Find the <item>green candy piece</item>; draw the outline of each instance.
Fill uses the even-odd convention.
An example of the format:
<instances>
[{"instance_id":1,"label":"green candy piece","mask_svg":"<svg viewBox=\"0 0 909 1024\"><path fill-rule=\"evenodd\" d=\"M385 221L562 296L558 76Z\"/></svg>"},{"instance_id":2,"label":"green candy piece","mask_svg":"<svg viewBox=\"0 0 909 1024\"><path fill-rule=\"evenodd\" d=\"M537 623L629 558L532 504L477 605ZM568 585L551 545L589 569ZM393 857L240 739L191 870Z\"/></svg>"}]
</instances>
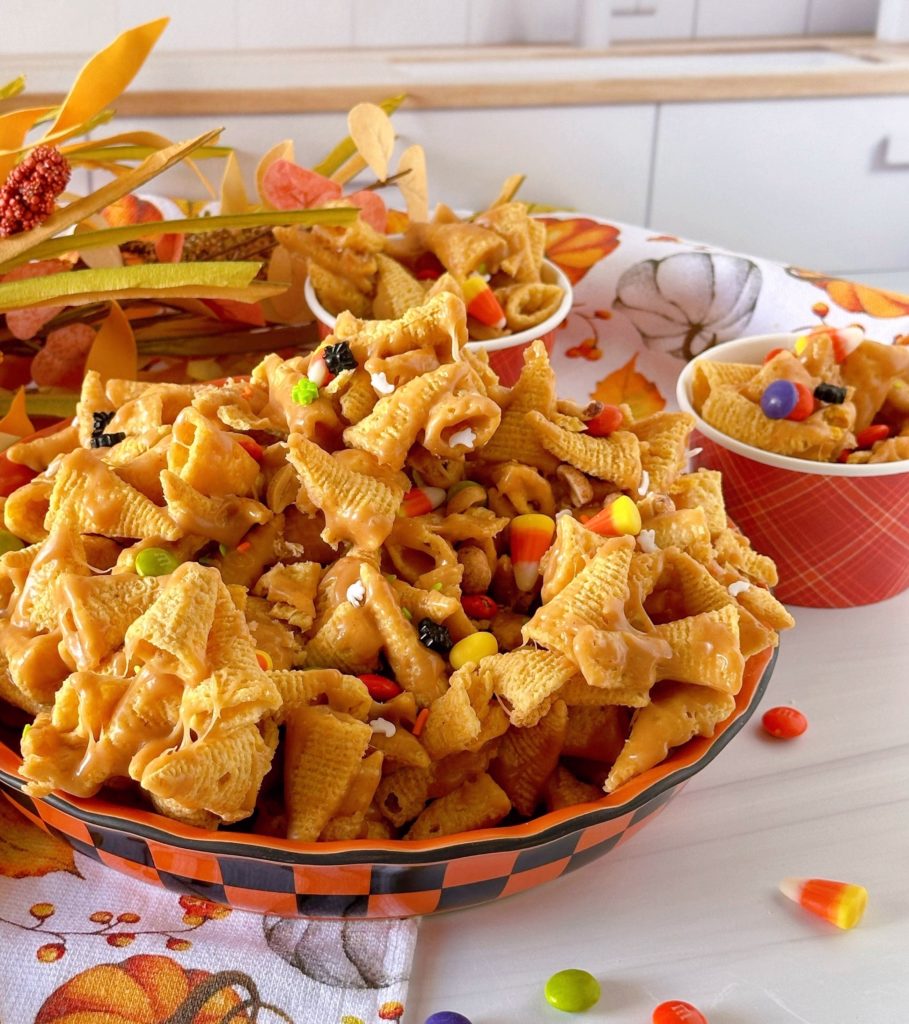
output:
<instances>
[{"instance_id":1,"label":"green candy piece","mask_svg":"<svg viewBox=\"0 0 909 1024\"><path fill-rule=\"evenodd\" d=\"M558 972L550 977L545 986L545 998L555 1008L566 1012L577 1013L590 1009L600 1000L601 988L596 978L588 972L580 969L568 969Z\"/></svg>"},{"instance_id":2,"label":"green candy piece","mask_svg":"<svg viewBox=\"0 0 909 1024\"><path fill-rule=\"evenodd\" d=\"M20 539L8 531L4 530L0 530L0 555L4 554L10 551L21 550L25 545Z\"/></svg>"},{"instance_id":3,"label":"green candy piece","mask_svg":"<svg viewBox=\"0 0 909 1024\"><path fill-rule=\"evenodd\" d=\"M483 486L476 481L465 479L453 485L447 492L447 500L451 500L454 496L468 487L479 487Z\"/></svg>"},{"instance_id":4,"label":"green candy piece","mask_svg":"<svg viewBox=\"0 0 909 1024\"><path fill-rule=\"evenodd\" d=\"M161 548L149 547L139 552L135 559L134 565L136 573L141 577L166 575L172 573L180 564L180 560L171 552Z\"/></svg>"},{"instance_id":5,"label":"green candy piece","mask_svg":"<svg viewBox=\"0 0 909 1024\"><path fill-rule=\"evenodd\" d=\"M319 393L319 389L315 382L305 377L296 382L292 390L291 396L293 401L298 404L305 406L313 403L318 397Z\"/></svg>"}]
</instances>

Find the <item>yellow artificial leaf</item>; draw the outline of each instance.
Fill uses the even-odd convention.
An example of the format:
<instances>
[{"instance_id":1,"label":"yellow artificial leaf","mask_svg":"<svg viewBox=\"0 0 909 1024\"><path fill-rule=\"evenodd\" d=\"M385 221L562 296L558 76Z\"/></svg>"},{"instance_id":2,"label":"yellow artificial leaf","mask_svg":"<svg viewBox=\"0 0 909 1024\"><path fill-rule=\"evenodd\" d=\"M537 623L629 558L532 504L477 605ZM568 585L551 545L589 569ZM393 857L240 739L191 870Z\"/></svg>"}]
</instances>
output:
<instances>
[{"instance_id":1,"label":"yellow artificial leaf","mask_svg":"<svg viewBox=\"0 0 909 1024\"><path fill-rule=\"evenodd\" d=\"M250 210L251 205L248 198L238 160L235 153L231 151L227 157L220 185L220 213L224 215L245 213Z\"/></svg>"},{"instance_id":2,"label":"yellow artificial leaf","mask_svg":"<svg viewBox=\"0 0 909 1024\"><path fill-rule=\"evenodd\" d=\"M82 877L75 865L72 848L65 842L49 834L31 822L6 798L0 795L0 876L18 879L30 877L40 877L52 872L62 871Z\"/></svg>"},{"instance_id":3,"label":"yellow artificial leaf","mask_svg":"<svg viewBox=\"0 0 909 1024\"><path fill-rule=\"evenodd\" d=\"M26 396L27 413L31 416L50 419L70 419L74 415L79 395L71 391L57 388L44 388L37 391L28 392ZM9 411L14 397L11 392L0 389L0 413L5 413Z\"/></svg>"},{"instance_id":4,"label":"yellow artificial leaf","mask_svg":"<svg viewBox=\"0 0 909 1024\"><path fill-rule=\"evenodd\" d=\"M425 156L422 146L415 143L404 150L398 162L397 173L402 176L395 181L406 202L408 215L413 222L424 222L428 220L429 203Z\"/></svg>"},{"instance_id":5,"label":"yellow artificial leaf","mask_svg":"<svg viewBox=\"0 0 909 1024\"><path fill-rule=\"evenodd\" d=\"M504 182L498 195L491 205L493 207L506 204L512 201L527 177L523 174L517 173L509 176Z\"/></svg>"},{"instance_id":6,"label":"yellow artificial leaf","mask_svg":"<svg viewBox=\"0 0 909 1024\"><path fill-rule=\"evenodd\" d=\"M255 178L257 193L261 200L268 208L272 208L264 199L262 184L265 174L270 166L278 160L294 161L294 142L288 139L278 143L263 155L256 167Z\"/></svg>"},{"instance_id":7,"label":"yellow artificial leaf","mask_svg":"<svg viewBox=\"0 0 909 1024\"><path fill-rule=\"evenodd\" d=\"M0 101L9 99L14 97L23 91L25 87L26 80L23 74L0 86Z\"/></svg>"},{"instance_id":8,"label":"yellow artificial leaf","mask_svg":"<svg viewBox=\"0 0 909 1024\"><path fill-rule=\"evenodd\" d=\"M26 411L26 396L24 387L20 387L14 397L7 413L0 421L0 434L10 435L19 438L32 434L35 429Z\"/></svg>"},{"instance_id":9,"label":"yellow artificial leaf","mask_svg":"<svg viewBox=\"0 0 909 1024\"><path fill-rule=\"evenodd\" d=\"M40 243L57 235L102 209L177 163L198 147L205 145L219 136L221 129L215 129L190 140L174 144L149 157L131 172L103 186L89 195L59 209L39 226L0 241L0 273L31 259L30 251Z\"/></svg>"},{"instance_id":10,"label":"yellow artificial leaf","mask_svg":"<svg viewBox=\"0 0 909 1024\"><path fill-rule=\"evenodd\" d=\"M87 121L117 98L129 84L142 65L170 20L166 16L122 32L109 46L95 54L82 68L61 107L48 135L62 131Z\"/></svg>"},{"instance_id":11,"label":"yellow artificial leaf","mask_svg":"<svg viewBox=\"0 0 909 1024\"><path fill-rule=\"evenodd\" d=\"M98 146L94 145L67 152L67 158L71 164L100 164L104 165L115 163L122 166L122 161L140 161L159 151L160 146L127 145ZM215 147L201 147L195 153L195 159L223 158L234 152L230 147L217 146Z\"/></svg>"},{"instance_id":12,"label":"yellow artificial leaf","mask_svg":"<svg viewBox=\"0 0 909 1024\"><path fill-rule=\"evenodd\" d=\"M17 149L0 151L0 157L7 158L12 156L17 159L23 154L41 145L52 145L57 146L60 142L73 136L82 135L109 121L114 117L115 111L109 108L95 114L87 120L78 124L46 135L41 138L21 144Z\"/></svg>"},{"instance_id":13,"label":"yellow artificial leaf","mask_svg":"<svg viewBox=\"0 0 909 1024\"><path fill-rule=\"evenodd\" d=\"M0 181L4 180L15 165L18 151L22 145L27 134L38 121L52 111L54 107L46 106L13 111L0 115L0 150L8 151L6 155L0 154Z\"/></svg>"},{"instance_id":14,"label":"yellow artificial leaf","mask_svg":"<svg viewBox=\"0 0 909 1024\"><path fill-rule=\"evenodd\" d=\"M388 164L394 146L395 132L389 117L381 107L372 103L358 103L350 110L347 118L350 135L357 149L379 180L383 181L387 178Z\"/></svg>"},{"instance_id":15,"label":"yellow artificial leaf","mask_svg":"<svg viewBox=\"0 0 909 1024\"><path fill-rule=\"evenodd\" d=\"M256 262L225 261L221 262L200 261L193 263L161 264L144 264L114 268L80 270L0 283L0 311L50 304L80 305L114 299L177 296L234 299L238 301L253 301L281 293L287 286L287 282L272 285L254 281L261 264Z\"/></svg>"},{"instance_id":16,"label":"yellow artificial leaf","mask_svg":"<svg viewBox=\"0 0 909 1024\"><path fill-rule=\"evenodd\" d=\"M665 407L666 402L656 385L636 369L637 352L625 364L608 375L597 384L591 397L606 404L618 405L626 402L631 408L636 420L660 411Z\"/></svg>"},{"instance_id":17,"label":"yellow artificial leaf","mask_svg":"<svg viewBox=\"0 0 909 1024\"><path fill-rule=\"evenodd\" d=\"M110 315L102 322L86 359L85 372L92 370L98 371L104 381L111 379L133 380L137 378L138 368L136 343L131 324L115 300L111 305Z\"/></svg>"},{"instance_id":18,"label":"yellow artificial leaf","mask_svg":"<svg viewBox=\"0 0 909 1024\"><path fill-rule=\"evenodd\" d=\"M312 167L315 172L327 176L331 176L353 156L357 147L352 138L348 136L333 148L331 152L320 162ZM400 105L406 97L406 93L383 99L378 106L387 114L391 115Z\"/></svg>"}]
</instances>

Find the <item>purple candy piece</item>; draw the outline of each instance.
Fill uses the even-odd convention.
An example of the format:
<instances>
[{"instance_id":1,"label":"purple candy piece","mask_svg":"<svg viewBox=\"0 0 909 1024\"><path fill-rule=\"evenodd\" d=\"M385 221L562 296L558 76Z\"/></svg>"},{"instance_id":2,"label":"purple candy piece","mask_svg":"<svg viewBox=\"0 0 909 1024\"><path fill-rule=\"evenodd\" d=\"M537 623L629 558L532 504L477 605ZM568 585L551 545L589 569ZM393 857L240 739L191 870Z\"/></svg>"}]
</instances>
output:
<instances>
[{"instance_id":1,"label":"purple candy piece","mask_svg":"<svg viewBox=\"0 0 909 1024\"><path fill-rule=\"evenodd\" d=\"M760 399L760 406L766 417L773 419L784 419L792 412L799 400L798 390L792 381L784 379L779 379L770 383L763 392Z\"/></svg>"},{"instance_id":2,"label":"purple candy piece","mask_svg":"<svg viewBox=\"0 0 909 1024\"><path fill-rule=\"evenodd\" d=\"M473 1024L468 1018L458 1012L445 1010L437 1012L432 1014L425 1020L425 1024Z\"/></svg>"}]
</instances>

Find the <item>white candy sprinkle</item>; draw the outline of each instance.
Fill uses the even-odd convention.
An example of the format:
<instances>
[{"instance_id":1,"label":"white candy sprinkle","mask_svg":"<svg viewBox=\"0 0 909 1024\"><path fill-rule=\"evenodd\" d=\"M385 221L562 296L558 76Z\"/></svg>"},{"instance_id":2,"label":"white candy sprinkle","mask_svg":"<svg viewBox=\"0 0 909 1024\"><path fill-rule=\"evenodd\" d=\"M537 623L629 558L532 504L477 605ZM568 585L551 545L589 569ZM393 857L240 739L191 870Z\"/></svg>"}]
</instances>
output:
<instances>
[{"instance_id":1,"label":"white candy sprinkle","mask_svg":"<svg viewBox=\"0 0 909 1024\"><path fill-rule=\"evenodd\" d=\"M382 718L377 718L370 723L370 727L374 733L380 733L388 737L393 736L396 732L396 726L391 722Z\"/></svg>"},{"instance_id":2,"label":"white candy sprinkle","mask_svg":"<svg viewBox=\"0 0 909 1024\"><path fill-rule=\"evenodd\" d=\"M573 514L572 510L567 508L559 511L555 514L555 519L557 520L562 517L567 516L572 516Z\"/></svg>"},{"instance_id":3,"label":"white candy sprinkle","mask_svg":"<svg viewBox=\"0 0 909 1024\"><path fill-rule=\"evenodd\" d=\"M449 447L453 448L459 446L464 446L472 450L476 440L476 433L472 428L467 427L452 434L449 440Z\"/></svg>"},{"instance_id":4,"label":"white candy sprinkle","mask_svg":"<svg viewBox=\"0 0 909 1024\"><path fill-rule=\"evenodd\" d=\"M642 496L646 495L650 488L650 475L647 470L643 470L641 483L638 489L638 494Z\"/></svg>"},{"instance_id":5,"label":"white candy sprinkle","mask_svg":"<svg viewBox=\"0 0 909 1024\"><path fill-rule=\"evenodd\" d=\"M382 395L388 395L394 392L395 386L393 383L389 382L384 372L371 373L371 382L372 386L376 392Z\"/></svg>"},{"instance_id":6,"label":"white candy sprinkle","mask_svg":"<svg viewBox=\"0 0 909 1024\"><path fill-rule=\"evenodd\" d=\"M637 537L638 544L644 553L655 553L658 549L655 540L655 531L652 529L642 529Z\"/></svg>"},{"instance_id":7,"label":"white candy sprinkle","mask_svg":"<svg viewBox=\"0 0 909 1024\"><path fill-rule=\"evenodd\" d=\"M703 449L702 447L696 447L691 449L690 449L685 452L685 458L688 459L692 458L702 453Z\"/></svg>"},{"instance_id":8,"label":"white candy sprinkle","mask_svg":"<svg viewBox=\"0 0 909 1024\"><path fill-rule=\"evenodd\" d=\"M346 594L346 598L349 603L355 607L359 607L365 602L366 593L364 584L358 580L351 584L347 589Z\"/></svg>"},{"instance_id":9,"label":"white candy sprinkle","mask_svg":"<svg viewBox=\"0 0 909 1024\"><path fill-rule=\"evenodd\" d=\"M742 580L738 580L729 585L727 589L731 596L736 597L740 594L745 592L751 589L751 585L748 581Z\"/></svg>"}]
</instances>

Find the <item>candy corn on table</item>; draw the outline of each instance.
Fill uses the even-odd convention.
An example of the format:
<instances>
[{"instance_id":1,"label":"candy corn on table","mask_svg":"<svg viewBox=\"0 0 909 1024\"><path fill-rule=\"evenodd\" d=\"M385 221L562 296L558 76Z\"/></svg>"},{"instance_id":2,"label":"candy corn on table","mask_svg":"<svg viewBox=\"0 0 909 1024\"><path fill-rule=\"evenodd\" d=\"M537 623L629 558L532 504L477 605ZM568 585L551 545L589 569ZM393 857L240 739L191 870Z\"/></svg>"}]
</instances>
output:
<instances>
[{"instance_id":1,"label":"candy corn on table","mask_svg":"<svg viewBox=\"0 0 909 1024\"><path fill-rule=\"evenodd\" d=\"M475 1024L562 1020L543 995L547 980L563 971L588 971L599 985L600 1000L576 1019L596 1024L641 1024L663 1003L691 1003L713 1024L887 1024L901 1020L909 1000L904 954L909 947L906 858L909 847L909 746L906 742L905 680L909 649L909 590L884 603L842 610L796 609L797 629L786 635L763 708L793 705L809 720L806 732L788 740L773 738L760 724L760 712L659 818L603 860L507 900L418 922L287 921L231 911L199 898L170 894L117 874L26 825L6 800L0 800L0 940L6 957L0 977L0 1021L124 1019L99 1015L137 1006L136 1021L178 1020L163 1006L192 1006L194 989L219 993L221 1018L240 1003L248 1020L328 1024L421 1023L432 1015L453 1010ZM673 405L674 381L685 361L711 345L749 334L861 323L879 341L909 333L909 299L584 214L551 215L549 255L571 273L576 293L572 313L556 340L554 358L561 395L631 405L639 417ZM847 888L787 886L796 901L780 893L780 883L789 878L841 881ZM833 893L829 922L807 907ZM853 929L862 900L852 884L868 889L867 910ZM202 1020L186 1009L180 1021ZM432 503L432 493L411 496Z\"/></svg>"}]
</instances>

